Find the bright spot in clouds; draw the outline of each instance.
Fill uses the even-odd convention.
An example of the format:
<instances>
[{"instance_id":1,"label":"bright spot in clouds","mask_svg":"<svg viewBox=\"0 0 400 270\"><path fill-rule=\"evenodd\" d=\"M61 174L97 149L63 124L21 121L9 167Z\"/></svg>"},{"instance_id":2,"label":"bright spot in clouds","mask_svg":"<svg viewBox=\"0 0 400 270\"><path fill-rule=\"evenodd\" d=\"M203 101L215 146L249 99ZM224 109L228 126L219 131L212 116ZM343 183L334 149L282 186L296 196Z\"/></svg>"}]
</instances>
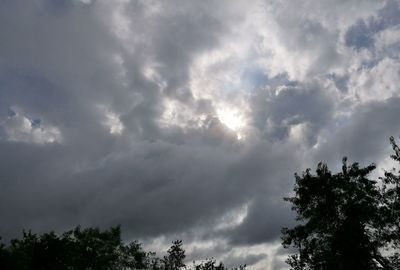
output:
<instances>
[{"instance_id":1,"label":"bright spot in clouds","mask_svg":"<svg viewBox=\"0 0 400 270\"><path fill-rule=\"evenodd\" d=\"M237 109L233 108L234 109L223 108L225 109L217 109L217 114L219 121L225 125L225 126L233 131L238 132L245 126L245 123L244 118Z\"/></svg>"}]
</instances>

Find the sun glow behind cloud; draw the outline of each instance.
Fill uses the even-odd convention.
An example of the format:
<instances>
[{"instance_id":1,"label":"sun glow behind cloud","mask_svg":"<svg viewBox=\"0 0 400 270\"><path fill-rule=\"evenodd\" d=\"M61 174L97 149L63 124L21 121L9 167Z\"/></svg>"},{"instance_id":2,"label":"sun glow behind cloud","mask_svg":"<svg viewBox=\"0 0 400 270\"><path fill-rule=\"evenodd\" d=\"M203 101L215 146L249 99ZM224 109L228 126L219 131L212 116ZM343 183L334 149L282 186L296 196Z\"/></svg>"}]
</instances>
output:
<instances>
[{"instance_id":1,"label":"sun glow behind cloud","mask_svg":"<svg viewBox=\"0 0 400 270\"><path fill-rule=\"evenodd\" d=\"M211 117L216 117L225 128L234 133L239 140L245 139L245 131L248 126L249 104L247 99L250 91L254 88L256 81L243 79L243 77L249 74L249 70L253 70L255 62L250 59L254 49L249 39L242 35L235 32L222 39L220 45L213 50L208 50L194 58L190 68L190 74L189 86L192 94L195 100L205 100L210 102L212 108L205 115Z\"/></svg>"},{"instance_id":2,"label":"sun glow behind cloud","mask_svg":"<svg viewBox=\"0 0 400 270\"><path fill-rule=\"evenodd\" d=\"M217 112L218 120L228 128L236 133L238 139L243 139L244 137L243 130L246 124L244 117L237 108L233 108L229 109L228 108L224 108L222 109L218 109Z\"/></svg>"}]
</instances>

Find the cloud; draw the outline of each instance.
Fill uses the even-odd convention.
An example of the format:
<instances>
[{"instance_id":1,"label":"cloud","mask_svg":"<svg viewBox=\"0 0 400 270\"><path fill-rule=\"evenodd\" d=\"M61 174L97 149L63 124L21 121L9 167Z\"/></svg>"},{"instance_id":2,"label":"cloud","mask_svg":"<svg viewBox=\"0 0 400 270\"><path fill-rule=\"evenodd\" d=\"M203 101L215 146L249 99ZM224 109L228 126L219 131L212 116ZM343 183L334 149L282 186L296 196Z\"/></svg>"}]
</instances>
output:
<instances>
[{"instance_id":1,"label":"cloud","mask_svg":"<svg viewBox=\"0 0 400 270\"><path fill-rule=\"evenodd\" d=\"M139 238L149 245L167 246L172 238L184 238L193 259L210 253L233 264L243 261L255 269L264 267L281 268L283 255L277 253L280 228L293 224L293 214L282 199L292 190L293 174L322 161L336 165L343 155L360 162L382 162L388 154L387 137L400 133L396 121L399 90L399 5L397 1L270 1L154 1L124 0L60 1L35 0L31 1L1 1L0 12L2 44L0 48L0 211L0 234L7 239L15 236L24 228L62 231L77 224L105 227L122 223L126 239Z\"/></svg>"},{"instance_id":2,"label":"cloud","mask_svg":"<svg viewBox=\"0 0 400 270\"><path fill-rule=\"evenodd\" d=\"M14 109L9 111L9 115L5 121L2 125L7 140L12 141L18 141L30 143L35 143L40 144L49 143L60 142L62 139L60 135L60 131L55 127L43 125L41 119L31 119L27 117L22 115L18 110Z\"/></svg>"}]
</instances>

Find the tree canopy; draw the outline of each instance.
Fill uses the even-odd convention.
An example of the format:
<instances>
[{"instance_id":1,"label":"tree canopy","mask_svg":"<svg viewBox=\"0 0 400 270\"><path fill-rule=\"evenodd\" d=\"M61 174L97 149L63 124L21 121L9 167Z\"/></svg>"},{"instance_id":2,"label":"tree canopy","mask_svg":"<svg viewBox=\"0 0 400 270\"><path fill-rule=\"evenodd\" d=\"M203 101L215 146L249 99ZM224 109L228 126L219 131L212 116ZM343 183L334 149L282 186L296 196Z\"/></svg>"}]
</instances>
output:
<instances>
[{"instance_id":1,"label":"tree canopy","mask_svg":"<svg viewBox=\"0 0 400 270\"><path fill-rule=\"evenodd\" d=\"M180 240L173 242L166 255L161 259L157 257L155 252L146 252L140 243L136 241L125 243L121 240L121 232L120 227L115 227L105 230L101 230L98 228L89 228L83 229L77 227L74 229L66 232L61 235L57 235L53 232L41 234L35 234L31 232L23 232L22 239L12 239L9 245L0 244L0 269L9 270L125 270L133 269L154 270L180 270L184 268L191 269L184 264L186 256ZM214 259L207 259L199 263L193 262L192 270L228 270L222 263L217 264Z\"/></svg>"},{"instance_id":2,"label":"tree canopy","mask_svg":"<svg viewBox=\"0 0 400 270\"><path fill-rule=\"evenodd\" d=\"M375 180L370 180L370 174L376 167L373 163L363 168L357 163L347 165L347 158L343 158L342 171L334 174L328 168L327 164L319 163L314 175L309 168L300 175L295 174L294 197L284 198L292 204L292 209L297 212L298 225L291 229L283 228L282 237L284 247L294 247L298 252L290 255L287 261L293 270L304 269L333 269L337 270L344 269L400 269L399 259L400 237L399 225L400 203L399 198L400 174L394 170L386 171L384 176ZM392 136L390 142L394 151L392 158L400 163L400 150Z\"/></svg>"}]
</instances>

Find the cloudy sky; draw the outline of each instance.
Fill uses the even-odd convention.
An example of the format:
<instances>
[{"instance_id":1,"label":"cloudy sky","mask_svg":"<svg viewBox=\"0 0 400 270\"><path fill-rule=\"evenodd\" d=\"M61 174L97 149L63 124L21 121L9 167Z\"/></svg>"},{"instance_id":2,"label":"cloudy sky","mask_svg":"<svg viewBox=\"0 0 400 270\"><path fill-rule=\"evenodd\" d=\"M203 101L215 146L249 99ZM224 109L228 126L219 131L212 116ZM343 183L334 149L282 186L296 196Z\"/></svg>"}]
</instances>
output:
<instances>
[{"instance_id":1,"label":"cloudy sky","mask_svg":"<svg viewBox=\"0 0 400 270\"><path fill-rule=\"evenodd\" d=\"M212 257L221 259L229 265L248 264L251 269L287 269L283 261L286 255L280 247L280 227L294 225L290 207L282 199L293 188L294 174L323 161L335 169L344 155L365 165L371 162L387 164L390 151L388 137L400 135L400 9L398 0L253 0L167 0L0 0L0 234L5 240L19 235L24 227L38 232L67 230L76 225L110 227L121 223L125 239L141 239L149 249L164 250L175 239L183 239L189 259Z\"/></svg>"}]
</instances>

